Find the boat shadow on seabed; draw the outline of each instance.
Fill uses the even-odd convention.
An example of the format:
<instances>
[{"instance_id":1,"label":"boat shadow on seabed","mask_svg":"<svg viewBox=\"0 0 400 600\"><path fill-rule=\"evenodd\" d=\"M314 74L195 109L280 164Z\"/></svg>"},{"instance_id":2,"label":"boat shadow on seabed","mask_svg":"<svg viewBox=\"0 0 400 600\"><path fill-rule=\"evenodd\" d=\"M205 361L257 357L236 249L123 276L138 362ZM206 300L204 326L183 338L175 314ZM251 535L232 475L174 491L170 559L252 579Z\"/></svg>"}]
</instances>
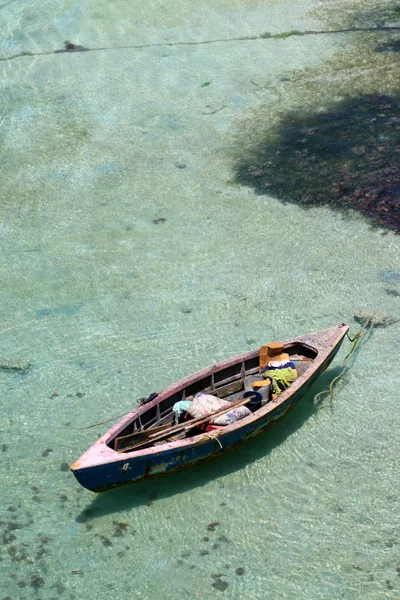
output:
<instances>
[{"instance_id":1,"label":"boat shadow on seabed","mask_svg":"<svg viewBox=\"0 0 400 600\"><path fill-rule=\"evenodd\" d=\"M341 374L343 367L339 365L323 373L294 409L279 423L270 431L264 434L242 447L228 454L181 472L161 476L156 480L129 485L112 490L96 495L93 500L76 518L76 522L86 522L99 517L145 505L149 506L155 501L184 493L198 487L203 486L215 479L226 476L268 456L268 454L281 444L296 431L318 410L313 401L315 395L329 388L330 383Z\"/></svg>"}]
</instances>

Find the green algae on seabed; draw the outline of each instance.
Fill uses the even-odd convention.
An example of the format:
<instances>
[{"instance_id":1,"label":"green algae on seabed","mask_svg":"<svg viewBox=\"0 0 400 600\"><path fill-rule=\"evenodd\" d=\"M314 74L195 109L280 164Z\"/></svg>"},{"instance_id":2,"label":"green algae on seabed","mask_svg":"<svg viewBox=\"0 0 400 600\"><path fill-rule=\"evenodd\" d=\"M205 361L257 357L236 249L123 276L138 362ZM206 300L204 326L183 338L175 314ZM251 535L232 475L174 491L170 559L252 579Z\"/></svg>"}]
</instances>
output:
<instances>
[{"instance_id":1,"label":"green algae on seabed","mask_svg":"<svg viewBox=\"0 0 400 600\"><path fill-rule=\"evenodd\" d=\"M322 0L314 12L315 16L323 19L331 29L341 27L356 28L395 26L400 24L400 4L395 4L391 1L379 2L377 7L368 8L366 5L356 1L351 2L347 2L344 8L341 4L339 8L328 0L327 3Z\"/></svg>"},{"instance_id":2,"label":"green algae on seabed","mask_svg":"<svg viewBox=\"0 0 400 600\"><path fill-rule=\"evenodd\" d=\"M375 223L400 233L400 163L398 157L398 149L400 141L400 97L372 94L348 99L332 104L325 112L288 113L274 129L266 140L256 148L253 155L240 162L237 169L237 181L253 187L259 194L268 193L286 202L297 202L305 207L318 204L326 204L343 209L357 209Z\"/></svg>"}]
</instances>

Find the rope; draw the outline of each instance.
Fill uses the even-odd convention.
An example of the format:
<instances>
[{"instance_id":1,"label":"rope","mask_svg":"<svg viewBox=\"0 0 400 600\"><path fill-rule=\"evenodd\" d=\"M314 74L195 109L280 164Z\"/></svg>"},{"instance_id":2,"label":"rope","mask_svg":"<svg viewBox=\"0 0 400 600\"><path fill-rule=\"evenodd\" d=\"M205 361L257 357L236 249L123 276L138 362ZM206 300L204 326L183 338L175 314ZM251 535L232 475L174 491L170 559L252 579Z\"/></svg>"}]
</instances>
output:
<instances>
[{"instance_id":1,"label":"rope","mask_svg":"<svg viewBox=\"0 0 400 600\"><path fill-rule=\"evenodd\" d=\"M351 338L347 331L346 336L352 344L351 349L345 357L343 361L343 367L341 371L331 382L328 388L318 393L314 396L313 401L315 406L319 405L323 396L328 395L331 400L332 398L335 384L345 376L350 367L348 361L358 345L360 345L366 341L373 328L380 323L375 322L373 316L369 316L365 318L364 323L358 332Z\"/></svg>"},{"instance_id":2,"label":"rope","mask_svg":"<svg viewBox=\"0 0 400 600\"><path fill-rule=\"evenodd\" d=\"M114 416L106 420L86 426L80 427L55 426L45 425L39 425L35 427L41 428L52 429L71 430L80 431L100 426L109 422L114 421L133 412L138 412L130 410L122 414ZM140 422L140 417L139 420Z\"/></svg>"},{"instance_id":3,"label":"rope","mask_svg":"<svg viewBox=\"0 0 400 600\"><path fill-rule=\"evenodd\" d=\"M220 441L217 436L210 433L208 434L206 434L202 436L211 440L209 441L214 441L218 442L219 445L222 450L223 448L223 447Z\"/></svg>"}]
</instances>

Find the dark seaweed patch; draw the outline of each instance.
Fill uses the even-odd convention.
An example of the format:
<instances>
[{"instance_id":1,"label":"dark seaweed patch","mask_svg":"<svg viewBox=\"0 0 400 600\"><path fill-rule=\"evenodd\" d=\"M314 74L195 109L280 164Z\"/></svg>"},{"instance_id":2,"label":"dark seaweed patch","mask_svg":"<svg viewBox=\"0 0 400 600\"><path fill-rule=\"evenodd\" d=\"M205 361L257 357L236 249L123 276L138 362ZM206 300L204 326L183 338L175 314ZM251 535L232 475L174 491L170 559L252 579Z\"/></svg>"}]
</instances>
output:
<instances>
[{"instance_id":1,"label":"dark seaweed patch","mask_svg":"<svg viewBox=\"0 0 400 600\"><path fill-rule=\"evenodd\" d=\"M158 218L153 220L154 225L155 223L156 225L165 223L167 220L166 218L162 217Z\"/></svg>"},{"instance_id":2,"label":"dark seaweed patch","mask_svg":"<svg viewBox=\"0 0 400 600\"><path fill-rule=\"evenodd\" d=\"M12 521L8 522L7 528L9 531L13 531L19 529L20 529L24 526L22 524L15 522Z\"/></svg>"},{"instance_id":3,"label":"dark seaweed patch","mask_svg":"<svg viewBox=\"0 0 400 600\"><path fill-rule=\"evenodd\" d=\"M208 523L207 530L210 531L215 531L215 529L219 524L220 526L220 522L216 522L216 521L209 524Z\"/></svg>"},{"instance_id":4,"label":"dark seaweed patch","mask_svg":"<svg viewBox=\"0 0 400 600\"><path fill-rule=\"evenodd\" d=\"M225 536L223 535L218 536L218 541L226 543L230 543L229 539Z\"/></svg>"},{"instance_id":5,"label":"dark seaweed patch","mask_svg":"<svg viewBox=\"0 0 400 600\"><path fill-rule=\"evenodd\" d=\"M64 462L60 464L60 471L66 472L69 471L69 467L68 463Z\"/></svg>"},{"instance_id":6,"label":"dark seaweed patch","mask_svg":"<svg viewBox=\"0 0 400 600\"><path fill-rule=\"evenodd\" d=\"M379 277L381 281L389 283L400 281L400 273L396 271L389 270L385 270L380 272Z\"/></svg>"},{"instance_id":7,"label":"dark seaweed patch","mask_svg":"<svg viewBox=\"0 0 400 600\"><path fill-rule=\"evenodd\" d=\"M44 586L44 582L45 583L43 578L36 574L32 574L31 579L29 585L35 589L39 589L39 588Z\"/></svg>"},{"instance_id":8,"label":"dark seaweed patch","mask_svg":"<svg viewBox=\"0 0 400 600\"><path fill-rule=\"evenodd\" d=\"M5 532L2 536L2 543L3 545L7 545L11 543L17 539L15 535L11 533Z\"/></svg>"},{"instance_id":9,"label":"dark seaweed patch","mask_svg":"<svg viewBox=\"0 0 400 600\"><path fill-rule=\"evenodd\" d=\"M115 521L114 519L113 524L116 525L114 526L120 530L125 531L128 529L129 523L127 522L123 522Z\"/></svg>"},{"instance_id":10,"label":"dark seaweed patch","mask_svg":"<svg viewBox=\"0 0 400 600\"><path fill-rule=\"evenodd\" d=\"M389 295L395 297L400 297L400 292L394 289L389 288L385 288L384 291Z\"/></svg>"},{"instance_id":11,"label":"dark seaweed patch","mask_svg":"<svg viewBox=\"0 0 400 600\"><path fill-rule=\"evenodd\" d=\"M116 529L113 534L113 537L122 537L124 535L122 530L118 529Z\"/></svg>"},{"instance_id":12,"label":"dark seaweed patch","mask_svg":"<svg viewBox=\"0 0 400 600\"><path fill-rule=\"evenodd\" d=\"M245 573L245 568L241 567L237 567L239 568L236 568L235 573L240 576L244 575Z\"/></svg>"},{"instance_id":13,"label":"dark seaweed patch","mask_svg":"<svg viewBox=\"0 0 400 600\"><path fill-rule=\"evenodd\" d=\"M64 49L61 49L54 51L54 54L58 53L71 52L83 52L91 50L83 46L75 44L68 40L64 42Z\"/></svg>"},{"instance_id":14,"label":"dark seaweed patch","mask_svg":"<svg viewBox=\"0 0 400 600\"><path fill-rule=\"evenodd\" d=\"M394 588L394 586L392 581L390 580L385 580L386 585L389 590L395 589Z\"/></svg>"},{"instance_id":15,"label":"dark seaweed patch","mask_svg":"<svg viewBox=\"0 0 400 600\"><path fill-rule=\"evenodd\" d=\"M6 452L7 451L9 446L6 444L2 444L1 447L2 452Z\"/></svg>"},{"instance_id":16,"label":"dark seaweed patch","mask_svg":"<svg viewBox=\"0 0 400 600\"><path fill-rule=\"evenodd\" d=\"M225 581L221 578L225 575L221 573L217 573L219 574L214 574L210 576L214 579L214 582L212 583L212 587L218 590L224 592L229 585L228 582Z\"/></svg>"},{"instance_id":17,"label":"dark seaweed patch","mask_svg":"<svg viewBox=\"0 0 400 600\"><path fill-rule=\"evenodd\" d=\"M84 522L93 515L95 511L91 508L86 508L76 517L75 521L79 523L83 523Z\"/></svg>"},{"instance_id":18,"label":"dark seaweed patch","mask_svg":"<svg viewBox=\"0 0 400 600\"><path fill-rule=\"evenodd\" d=\"M238 161L235 182L253 187L260 194L269 194L285 202L295 202L304 207L319 205L329 205L342 210L355 209L372 220L374 224L400 232L400 168L399 153L400 131L400 96L371 94L346 99L333 105L328 111L309 113L289 112L267 138L257 144L250 156Z\"/></svg>"},{"instance_id":19,"label":"dark seaweed patch","mask_svg":"<svg viewBox=\"0 0 400 600\"><path fill-rule=\"evenodd\" d=\"M44 548L42 548L38 550L35 555L36 560L40 560L44 555L48 553L48 551Z\"/></svg>"},{"instance_id":20,"label":"dark seaweed patch","mask_svg":"<svg viewBox=\"0 0 400 600\"><path fill-rule=\"evenodd\" d=\"M394 26L398 26L400 22L400 5L392 5L389 3L387 4L379 5L371 9L361 10L350 13L347 19L348 25L350 27L373 27L380 28Z\"/></svg>"},{"instance_id":21,"label":"dark seaweed patch","mask_svg":"<svg viewBox=\"0 0 400 600\"><path fill-rule=\"evenodd\" d=\"M394 52L392 53L400 52L400 40L395 40L391 42L382 43L377 46L376 49L377 52Z\"/></svg>"},{"instance_id":22,"label":"dark seaweed patch","mask_svg":"<svg viewBox=\"0 0 400 600\"><path fill-rule=\"evenodd\" d=\"M104 536L100 536L102 541L102 543L105 547L109 547L113 546L113 544L110 539Z\"/></svg>"},{"instance_id":23,"label":"dark seaweed patch","mask_svg":"<svg viewBox=\"0 0 400 600\"><path fill-rule=\"evenodd\" d=\"M49 543L54 538L47 536L42 536L38 538L38 541L43 545Z\"/></svg>"}]
</instances>

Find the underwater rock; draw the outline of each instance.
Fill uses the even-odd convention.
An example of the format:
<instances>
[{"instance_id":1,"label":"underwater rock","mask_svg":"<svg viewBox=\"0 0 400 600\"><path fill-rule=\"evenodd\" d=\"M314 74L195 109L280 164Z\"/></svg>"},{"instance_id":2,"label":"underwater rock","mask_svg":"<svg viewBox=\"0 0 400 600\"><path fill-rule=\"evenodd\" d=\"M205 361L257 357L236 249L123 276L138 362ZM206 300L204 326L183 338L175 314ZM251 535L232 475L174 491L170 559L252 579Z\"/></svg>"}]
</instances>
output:
<instances>
[{"instance_id":1,"label":"underwater rock","mask_svg":"<svg viewBox=\"0 0 400 600\"><path fill-rule=\"evenodd\" d=\"M212 583L212 587L213 587L219 591L225 591L228 586L229 586L228 582L225 581L221 578L225 575L221 573L212 575L213 580L215 581Z\"/></svg>"},{"instance_id":2,"label":"underwater rock","mask_svg":"<svg viewBox=\"0 0 400 600\"><path fill-rule=\"evenodd\" d=\"M45 583L43 578L36 574L34 574L31 576L31 580L29 584L29 585L35 589L39 589L40 587L44 586L44 582Z\"/></svg>"},{"instance_id":3,"label":"underwater rock","mask_svg":"<svg viewBox=\"0 0 400 600\"><path fill-rule=\"evenodd\" d=\"M391 325L399 321L399 319L395 317L388 315L367 311L362 311L354 315L354 320L358 323L364 326L377 327L386 327Z\"/></svg>"},{"instance_id":4,"label":"underwater rock","mask_svg":"<svg viewBox=\"0 0 400 600\"><path fill-rule=\"evenodd\" d=\"M109 547L113 546L113 545L110 539L104 536L100 536L102 541L102 543L105 547Z\"/></svg>"},{"instance_id":5,"label":"underwater rock","mask_svg":"<svg viewBox=\"0 0 400 600\"><path fill-rule=\"evenodd\" d=\"M160 224L164 223L168 220L166 219L167 218L161 217L157 219L152 220L154 221L152 222L157 225Z\"/></svg>"},{"instance_id":6,"label":"underwater rock","mask_svg":"<svg viewBox=\"0 0 400 600\"><path fill-rule=\"evenodd\" d=\"M75 52L81 52L90 51L90 49L80 45L77 45L67 40L67 41L64 42L64 49L57 50L53 53Z\"/></svg>"},{"instance_id":7,"label":"underwater rock","mask_svg":"<svg viewBox=\"0 0 400 600\"><path fill-rule=\"evenodd\" d=\"M372 94L349 98L333 104L325 112L288 112L281 120L263 139L257 141L244 158L241 154L237 159L235 182L253 187L257 193L271 195L285 202L297 203L305 208L317 205L328 205L343 211L354 209L369 218L376 225L400 232L400 164L398 152L400 137L400 95L387 95Z\"/></svg>"},{"instance_id":8,"label":"underwater rock","mask_svg":"<svg viewBox=\"0 0 400 600\"><path fill-rule=\"evenodd\" d=\"M49 536L42 536L38 538L41 544L43 544L43 545L48 543L53 540L53 538Z\"/></svg>"},{"instance_id":9,"label":"underwater rock","mask_svg":"<svg viewBox=\"0 0 400 600\"><path fill-rule=\"evenodd\" d=\"M377 46L376 49L377 52L400 52L400 40L395 40L391 42L382 43Z\"/></svg>"},{"instance_id":10,"label":"underwater rock","mask_svg":"<svg viewBox=\"0 0 400 600\"><path fill-rule=\"evenodd\" d=\"M389 288L384 288L384 291L389 295L395 297L400 297L400 292L395 289Z\"/></svg>"},{"instance_id":11,"label":"underwater rock","mask_svg":"<svg viewBox=\"0 0 400 600\"><path fill-rule=\"evenodd\" d=\"M388 270L384 270L379 273L379 279L384 282L387 283L394 283L400 281L400 274L398 271Z\"/></svg>"},{"instance_id":12,"label":"underwater rock","mask_svg":"<svg viewBox=\"0 0 400 600\"><path fill-rule=\"evenodd\" d=\"M216 521L209 524L208 523L207 530L210 531L215 531L215 528L221 523Z\"/></svg>"},{"instance_id":13,"label":"underwater rock","mask_svg":"<svg viewBox=\"0 0 400 600\"><path fill-rule=\"evenodd\" d=\"M112 537L122 537L124 535L122 530L118 529L116 529L112 535L114 536Z\"/></svg>"},{"instance_id":14,"label":"underwater rock","mask_svg":"<svg viewBox=\"0 0 400 600\"><path fill-rule=\"evenodd\" d=\"M21 359L9 359L0 357L0 370L10 371L14 371L22 374L27 372L32 366L31 362Z\"/></svg>"},{"instance_id":15,"label":"underwater rock","mask_svg":"<svg viewBox=\"0 0 400 600\"><path fill-rule=\"evenodd\" d=\"M235 573L240 576L244 575L245 573L245 569L242 567L238 567L237 569L236 567Z\"/></svg>"},{"instance_id":16,"label":"underwater rock","mask_svg":"<svg viewBox=\"0 0 400 600\"><path fill-rule=\"evenodd\" d=\"M112 522L115 526L117 528L120 530L125 531L128 529L129 523L127 522L117 521L113 520Z\"/></svg>"}]
</instances>

